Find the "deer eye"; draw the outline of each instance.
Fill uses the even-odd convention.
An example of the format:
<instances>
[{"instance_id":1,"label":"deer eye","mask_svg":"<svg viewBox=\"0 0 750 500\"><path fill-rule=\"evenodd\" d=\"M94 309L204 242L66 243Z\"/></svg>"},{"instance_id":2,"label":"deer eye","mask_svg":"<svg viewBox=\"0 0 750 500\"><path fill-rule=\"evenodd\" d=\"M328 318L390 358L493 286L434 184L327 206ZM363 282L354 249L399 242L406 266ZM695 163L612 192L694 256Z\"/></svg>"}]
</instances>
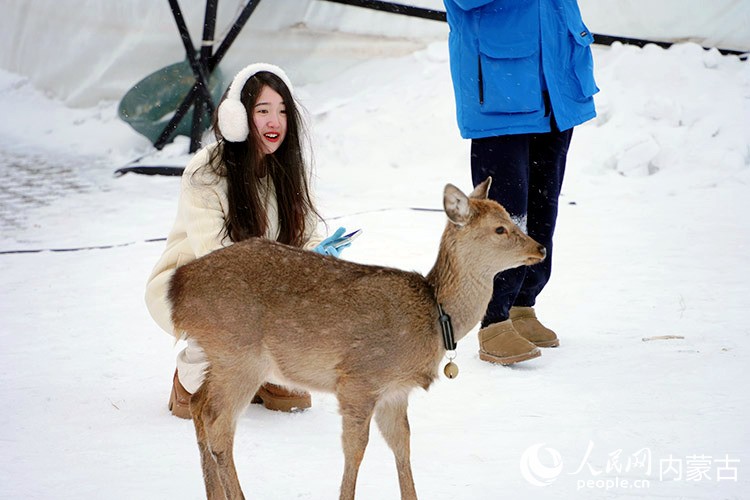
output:
<instances>
[{"instance_id":1,"label":"deer eye","mask_svg":"<svg viewBox=\"0 0 750 500\"><path fill-rule=\"evenodd\" d=\"M505 234L506 232L506 231L505 227L501 226L499 227L497 227L495 231L498 234Z\"/></svg>"}]
</instances>

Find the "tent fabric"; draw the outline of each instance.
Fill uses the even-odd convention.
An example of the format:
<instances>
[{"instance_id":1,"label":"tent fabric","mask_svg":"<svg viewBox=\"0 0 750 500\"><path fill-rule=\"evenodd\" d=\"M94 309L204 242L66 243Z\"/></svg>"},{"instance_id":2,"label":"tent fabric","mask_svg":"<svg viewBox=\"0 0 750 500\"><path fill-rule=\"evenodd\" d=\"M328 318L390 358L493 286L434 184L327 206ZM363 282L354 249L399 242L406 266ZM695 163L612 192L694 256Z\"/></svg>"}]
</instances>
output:
<instances>
[{"instance_id":1,"label":"tent fabric","mask_svg":"<svg viewBox=\"0 0 750 500\"><path fill-rule=\"evenodd\" d=\"M74 107L91 107L103 100L118 100L145 75L184 59L184 50L166 0L125 0L118 2L102 2L98 0L4 0L0 29L0 69L27 77L34 87L52 94ZM260 53L267 55L276 47L303 51L328 42L314 35L315 30L335 31L339 37L354 33L381 37L377 45L366 39L368 46L415 47L409 38L447 40L447 23L405 17L319 0L284 0L284 9L278 8L278 0L262 0L221 64L229 75L248 65L247 54ZM750 52L750 0L579 0L585 21L593 33L668 41L691 41L707 46ZM180 5L195 45L200 43L206 0L180 0ZM217 14L216 38L220 40L247 0L221 0ZM273 62L288 69L293 80L300 85L326 79L332 75L316 74L313 68L288 66L292 61L281 58ZM443 0L397 0L401 3L444 11ZM347 44L354 47L352 53L364 48L353 38L325 50L338 50L336 60L343 60L351 54L341 54ZM298 26L305 26L309 34L300 44ZM71 65L81 68L77 73L69 71Z\"/></svg>"}]
</instances>

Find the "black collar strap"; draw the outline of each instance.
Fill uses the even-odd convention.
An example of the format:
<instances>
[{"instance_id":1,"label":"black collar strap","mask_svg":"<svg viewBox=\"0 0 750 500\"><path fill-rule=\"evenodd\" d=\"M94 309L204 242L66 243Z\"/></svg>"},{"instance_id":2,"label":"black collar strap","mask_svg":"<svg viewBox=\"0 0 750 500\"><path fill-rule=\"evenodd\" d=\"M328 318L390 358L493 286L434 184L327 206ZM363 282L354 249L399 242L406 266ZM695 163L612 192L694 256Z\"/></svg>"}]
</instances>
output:
<instances>
[{"instance_id":1,"label":"black collar strap","mask_svg":"<svg viewBox=\"0 0 750 500\"><path fill-rule=\"evenodd\" d=\"M451 351L455 350L457 345L454 338L452 325L450 316L445 313L440 303L438 303L439 320L441 326L444 345L446 351Z\"/></svg>"}]
</instances>

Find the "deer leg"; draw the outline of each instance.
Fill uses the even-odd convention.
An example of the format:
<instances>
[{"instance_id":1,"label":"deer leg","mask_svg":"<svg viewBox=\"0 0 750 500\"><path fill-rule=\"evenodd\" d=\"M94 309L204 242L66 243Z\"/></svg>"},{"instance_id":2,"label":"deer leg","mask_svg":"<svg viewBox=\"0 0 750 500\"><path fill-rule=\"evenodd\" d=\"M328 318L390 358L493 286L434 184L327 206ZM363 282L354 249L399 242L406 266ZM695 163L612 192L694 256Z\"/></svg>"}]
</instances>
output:
<instances>
[{"instance_id":1,"label":"deer leg","mask_svg":"<svg viewBox=\"0 0 750 500\"><path fill-rule=\"evenodd\" d=\"M257 370L224 369L212 365L202 387L193 397L194 403L191 399L191 410L196 430L204 475L207 498L211 500L217 499L226 500L244 499L236 471L233 456L233 446L237 417L247 406L263 380Z\"/></svg>"},{"instance_id":2,"label":"deer leg","mask_svg":"<svg viewBox=\"0 0 750 500\"><path fill-rule=\"evenodd\" d=\"M341 485L340 500L354 500L358 472L369 438L369 431L374 405L374 400L368 400L363 398L361 393L354 398L343 397L340 392L338 395L343 427L342 439L343 449L345 457L344 472Z\"/></svg>"},{"instance_id":3,"label":"deer leg","mask_svg":"<svg viewBox=\"0 0 750 500\"><path fill-rule=\"evenodd\" d=\"M206 407L206 397L208 393L204 384L192 397L190 403L190 407L193 418L201 460L207 499L211 500L218 499L223 499L226 497L219 476L216 461L211 453L211 449L204 422L204 419L213 419L209 411Z\"/></svg>"},{"instance_id":4,"label":"deer leg","mask_svg":"<svg viewBox=\"0 0 750 500\"><path fill-rule=\"evenodd\" d=\"M410 429L407 415L408 393L395 399L381 400L375 410L375 420L384 438L393 452L395 457L402 500L417 500L410 462Z\"/></svg>"}]
</instances>

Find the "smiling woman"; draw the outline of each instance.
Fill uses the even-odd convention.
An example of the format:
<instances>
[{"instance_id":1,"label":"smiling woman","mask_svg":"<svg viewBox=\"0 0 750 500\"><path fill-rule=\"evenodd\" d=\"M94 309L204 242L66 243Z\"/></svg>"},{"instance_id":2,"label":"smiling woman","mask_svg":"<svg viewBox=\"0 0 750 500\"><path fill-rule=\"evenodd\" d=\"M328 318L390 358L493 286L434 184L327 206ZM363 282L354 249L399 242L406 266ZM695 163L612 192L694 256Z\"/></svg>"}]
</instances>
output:
<instances>
[{"instance_id":1,"label":"smiling woman","mask_svg":"<svg viewBox=\"0 0 750 500\"><path fill-rule=\"evenodd\" d=\"M176 268L213 251L252 237L260 237L311 250L316 249L322 238L315 233L319 217L313 204L308 185L308 173L303 154L302 140L305 135L290 81L282 69L270 64L250 64L236 75L219 105L213 125L217 142L198 152L183 172L177 218L167 239L166 248L153 270L147 284L146 301L150 313L159 326L172 336L174 331L166 298L169 282ZM190 418L189 403L191 396L202 384L207 362L203 351L196 343L188 341L187 347L178 356L169 407L176 416ZM259 390L258 397L268 409L286 410L310 407L310 395L267 384Z\"/></svg>"}]
</instances>

